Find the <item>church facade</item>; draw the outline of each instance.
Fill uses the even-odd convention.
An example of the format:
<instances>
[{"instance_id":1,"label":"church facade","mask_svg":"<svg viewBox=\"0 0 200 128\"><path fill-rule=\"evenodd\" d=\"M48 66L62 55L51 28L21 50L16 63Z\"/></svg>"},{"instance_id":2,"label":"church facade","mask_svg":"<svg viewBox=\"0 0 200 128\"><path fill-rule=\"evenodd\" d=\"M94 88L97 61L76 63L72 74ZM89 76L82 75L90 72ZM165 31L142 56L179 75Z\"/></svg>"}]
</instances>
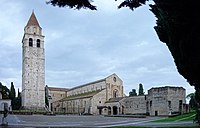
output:
<instances>
[{"instance_id":1,"label":"church facade","mask_svg":"<svg viewBox=\"0 0 200 128\"><path fill-rule=\"evenodd\" d=\"M50 101L52 105L52 111L59 112L63 112L71 114L80 114L78 113L87 114L92 114L97 115L106 114L110 112L111 114L111 109L107 108L106 103L106 101L109 101L109 99L120 97L124 97L123 86L123 81L115 74L113 74L103 79L99 80L89 83L69 89L66 93L66 97L57 101L53 102ZM117 111L116 108L115 111Z\"/></svg>"},{"instance_id":2,"label":"church facade","mask_svg":"<svg viewBox=\"0 0 200 128\"><path fill-rule=\"evenodd\" d=\"M24 35L22 41L22 108L25 109L44 109L45 105L45 93L44 89L45 85L45 62L44 37L42 34L42 29L39 24L34 13L33 11L24 30Z\"/></svg>"}]
</instances>

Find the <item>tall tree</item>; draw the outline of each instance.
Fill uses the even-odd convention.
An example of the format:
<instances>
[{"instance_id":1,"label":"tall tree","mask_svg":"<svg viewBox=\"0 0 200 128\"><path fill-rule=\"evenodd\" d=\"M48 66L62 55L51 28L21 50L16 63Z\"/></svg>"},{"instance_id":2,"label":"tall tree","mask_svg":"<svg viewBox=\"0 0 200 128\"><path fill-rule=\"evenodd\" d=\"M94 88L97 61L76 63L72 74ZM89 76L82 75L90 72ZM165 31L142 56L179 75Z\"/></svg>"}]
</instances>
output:
<instances>
[{"instance_id":1,"label":"tall tree","mask_svg":"<svg viewBox=\"0 0 200 128\"><path fill-rule=\"evenodd\" d=\"M19 87L18 90L18 95L15 99L14 105L13 108L15 110L19 110L21 107L21 94L19 90Z\"/></svg>"},{"instance_id":2,"label":"tall tree","mask_svg":"<svg viewBox=\"0 0 200 128\"><path fill-rule=\"evenodd\" d=\"M19 91L19 87L18 90L18 96L16 97L21 97L21 92Z\"/></svg>"},{"instance_id":3,"label":"tall tree","mask_svg":"<svg viewBox=\"0 0 200 128\"><path fill-rule=\"evenodd\" d=\"M131 89L133 90L129 92L129 96L137 96L136 89Z\"/></svg>"},{"instance_id":4,"label":"tall tree","mask_svg":"<svg viewBox=\"0 0 200 128\"><path fill-rule=\"evenodd\" d=\"M139 91L138 95L144 95L144 91L143 86L140 82L139 87Z\"/></svg>"},{"instance_id":5,"label":"tall tree","mask_svg":"<svg viewBox=\"0 0 200 128\"><path fill-rule=\"evenodd\" d=\"M11 85L9 93L9 97L11 100L11 101L15 99L16 95L16 94L13 82L11 82Z\"/></svg>"},{"instance_id":6,"label":"tall tree","mask_svg":"<svg viewBox=\"0 0 200 128\"><path fill-rule=\"evenodd\" d=\"M9 94L9 98L11 99L11 103L12 109L16 109L17 102L16 99L16 94L13 82L11 82L11 84Z\"/></svg>"}]
</instances>

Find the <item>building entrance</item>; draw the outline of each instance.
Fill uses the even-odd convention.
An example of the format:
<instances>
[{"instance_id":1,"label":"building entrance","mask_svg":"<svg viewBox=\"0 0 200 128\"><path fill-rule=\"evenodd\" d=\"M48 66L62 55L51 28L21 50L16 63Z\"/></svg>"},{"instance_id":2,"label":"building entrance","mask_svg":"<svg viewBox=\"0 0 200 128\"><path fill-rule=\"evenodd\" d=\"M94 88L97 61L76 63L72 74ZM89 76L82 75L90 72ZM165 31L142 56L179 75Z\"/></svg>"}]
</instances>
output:
<instances>
[{"instance_id":1,"label":"building entrance","mask_svg":"<svg viewBox=\"0 0 200 128\"><path fill-rule=\"evenodd\" d=\"M117 106L113 106L113 115L117 115L118 114L118 110Z\"/></svg>"}]
</instances>

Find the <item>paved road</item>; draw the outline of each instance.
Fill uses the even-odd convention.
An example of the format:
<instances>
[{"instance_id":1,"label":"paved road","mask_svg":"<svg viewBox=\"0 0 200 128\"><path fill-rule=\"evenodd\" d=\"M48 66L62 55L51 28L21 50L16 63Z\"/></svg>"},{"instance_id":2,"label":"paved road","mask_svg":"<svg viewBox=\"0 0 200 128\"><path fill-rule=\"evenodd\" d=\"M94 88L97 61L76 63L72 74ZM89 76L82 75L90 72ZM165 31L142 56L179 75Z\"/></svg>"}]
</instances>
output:
<instances>
[{"instance_id":1,"label":"paved road","mask_svg":"<svg viewBox=\"0 0 200 128\"><path fill-rule=\"evenodd\" d=\"M67 127L76 128L80 127L91 128L105 127L122 126L148 126L153 127L172 126L176 126L176 125L180 126L180 124L184 126L194 126L193 122L186 122L160 123L153 123L150 121L159 119L161 117L156 117L138 118L134 118L114 117L94 116L90 116L66 115L47 116L43 115L9 115L7 119L10 128L31 128L40 127L44 128L59 127Z\"/></svg>"}]
</instances>

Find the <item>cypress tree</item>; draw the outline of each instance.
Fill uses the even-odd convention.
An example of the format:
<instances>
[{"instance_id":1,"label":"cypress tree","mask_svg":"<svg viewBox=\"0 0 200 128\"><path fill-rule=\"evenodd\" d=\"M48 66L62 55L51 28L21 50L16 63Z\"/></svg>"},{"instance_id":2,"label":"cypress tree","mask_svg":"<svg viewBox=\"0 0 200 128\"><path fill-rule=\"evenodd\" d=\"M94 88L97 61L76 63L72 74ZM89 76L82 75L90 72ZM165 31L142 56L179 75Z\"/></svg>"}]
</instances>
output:
<instances>
[{"instance_id":1,"label":"cypress tree","mask_svg":"<svg viewBox=\"0 0 200 128\"><path fill-rule=\"evenodd\" d=\"M139 91L138 95L144 95L144 91L143 86L140 82L139 87Z\"/></svg>"},{"instance_id":2,"label":"cypress tree","mask_svg":"<svg viewBox=\"0 0 200 128\"><path fill-rule=\"evenodd\" d=\"M11 85L9 93L9 97L13 102L14 98L15 100L16 94L13 82L11 82Z\"/></svg>"}]
</instances>

